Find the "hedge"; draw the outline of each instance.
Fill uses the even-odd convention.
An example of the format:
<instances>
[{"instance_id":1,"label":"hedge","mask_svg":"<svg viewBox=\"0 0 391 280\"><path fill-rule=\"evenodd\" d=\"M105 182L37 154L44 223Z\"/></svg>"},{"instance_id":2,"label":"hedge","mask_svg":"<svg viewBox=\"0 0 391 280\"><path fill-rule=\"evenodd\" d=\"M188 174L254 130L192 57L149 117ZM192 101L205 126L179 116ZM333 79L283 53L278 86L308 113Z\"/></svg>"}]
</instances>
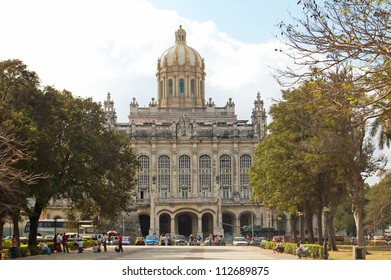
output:
<instances>
[{"instance_id":1,"label":"hedge","mask_svg":"<svg viewBox=\"0 0 391 280\"><path fill-rule=\"evenodd\" d=\"M315 259L320 259L322 258L323 250L323 246L322 246L318 244L304 244L305 247L308 248L307 254L307 258L308 257ZM297 245L296 243L291 243L285 242L287 243L283 243L284 251L284 253L289 254L296 255ZM276 246L276 242L261 242L260 248L263 249L271 249L271 250Z\"/></svg>"}]
</instances>

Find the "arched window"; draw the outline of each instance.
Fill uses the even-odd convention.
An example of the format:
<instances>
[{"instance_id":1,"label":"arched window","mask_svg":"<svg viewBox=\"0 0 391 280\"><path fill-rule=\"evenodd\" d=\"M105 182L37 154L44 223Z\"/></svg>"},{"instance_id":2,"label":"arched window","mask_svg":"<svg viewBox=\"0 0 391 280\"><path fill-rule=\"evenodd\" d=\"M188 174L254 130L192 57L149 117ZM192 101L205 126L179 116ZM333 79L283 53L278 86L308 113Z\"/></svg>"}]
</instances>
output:
<instances>
[{"instance_id":1,"label":"arched window","mask_svg":"<svg viewBox=\"0 0 391 280\"><path fill-rule=\"evenodd\" d=\"M193 79L191 79L190 88L191 97L194 97L195 95L195 80Z\"/></svg>"},{"instance_id":2,"label":"arched window","mask_svg":"<svg viewBox=\"0 0 391 280\"><path fill-rule=\"evenodd\" d=\"M168 84L168 95L170 98L173 97L173 80L171 79L169 79Z\"/></svg>"},{"instance_id":3,"label":"arched window","mask_svg":"<svg viewBox=\"0 0 391 280\"><path fill-rule=\"evenodd\" d=\"M159 94L160 92L160 97L165 98L164 87L163 81L161 79L160 83Z\"/></svg>"},{"instance_id":4,"label":"arched window","mask_svg":"<svg viewBox=\"0 0 391 280\"><path fill-rule=\"evenodd\" d=\"M220 194L222 198L229 198L231 197L232 177L232 168L231 157L228 155L222 155L220 158L220 180L221 194Z\"/></svg>"},{"instance_id":5,"label":"arched window","mask_svg":"<svg viewBox=\"0 0 391 280\"><path fill-rule=\"evenodd\" d=\"M140 199L145 199L149 198L150 182L150 161L148 156L142 155L138 157L139 166L138 169L138 178L137 182L138 186L137 191L137 198Z\"/></svg>"},{"instance_id":6,"label":"arched window","mask_svg":"<svg viewBox=\"0 0 391 280\"><path fill-rule=\"evenodd\" d=\"M251 199L251 189L249 186L249 180L248 173L252 163L251 157L248 155L242 155L240 158L240 181L241 197L249 199L250 197Z\"/></svg>"},{"instance_id":7,"label":"arched window","mask_svg":"<svg viewBox=\"0 0 391 280\"><path fill-rule=\"evenodd\" d=\"M184 97L185 87L184 83L184 79L180 79L179 82L179 95L180 97Z\"/></svg>"},{"instance_id":8,"label":"arched window","mask_svg":"<svg viewBox=\"0 0 391 280\"><path fill-rule=\"evenodd\" d=\"M198 170L199 174L199 186L202 198L203 197L211 197L212 191L212 187L211 189L212 184L211 179L212 171L211 158L207 155L202 155L199 159L199 166Z\"/></svg>"},{"instance_id":9,"label":"arched window","mask_svg":"<svg viewBox=\"0 0 391 280\"><path fill-rule=\"evenodd\" d=\"M170 189L170 160L168 156L160 156L158 159L158 175L157 182L158 186L159 196L164 198L169 197Z\"/></svg>"},{"instance_id":10,"label":"arched window","mask_svg":"<svg viewBox=\"0 0 391 280\"><path fill-rule=\"evenodd\" d=\"M190 157L186 155L183 155L179 157L179 165L178 163L179 170L179 174L178 178L179 182L179 192L181 197L189 197L189 195L191 191L191 168Z\"/></svg>"}]
</instances>

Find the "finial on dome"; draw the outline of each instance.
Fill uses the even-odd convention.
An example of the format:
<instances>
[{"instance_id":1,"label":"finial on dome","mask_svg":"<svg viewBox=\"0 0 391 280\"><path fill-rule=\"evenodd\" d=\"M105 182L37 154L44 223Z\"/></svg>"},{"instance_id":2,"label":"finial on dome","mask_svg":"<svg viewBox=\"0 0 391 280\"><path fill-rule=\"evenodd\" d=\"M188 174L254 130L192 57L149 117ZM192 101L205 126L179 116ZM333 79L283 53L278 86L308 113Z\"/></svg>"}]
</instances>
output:
<instances>
[{"instance_id":1,"label":"finial on dome","mask_svg":"<svg viewBox=\"0 0 391 280\"><path fill-rule=\"evenodd\" d=\"M180 25L178 30L175 33L176 40L176 44L181 44L186 45L186 32L182 27L182 25Z\"/></svg>"}]
</instances>

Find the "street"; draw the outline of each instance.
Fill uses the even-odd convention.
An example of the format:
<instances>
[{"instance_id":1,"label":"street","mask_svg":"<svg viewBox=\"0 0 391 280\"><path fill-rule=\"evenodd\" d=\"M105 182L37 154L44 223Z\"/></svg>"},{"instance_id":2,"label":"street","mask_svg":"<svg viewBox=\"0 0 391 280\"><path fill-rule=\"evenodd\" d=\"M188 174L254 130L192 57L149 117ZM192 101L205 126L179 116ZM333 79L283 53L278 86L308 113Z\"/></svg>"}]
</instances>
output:
<instances>
[{"instance_id":1,"label":"street","mask_svg":"<svg viewBox=\"0 0 391 280\"><path fill-rule=\"evenodd\" d=\"M236 246L228 245L226 246L124 246L124 253L118 253L114 251L115 246L108 246L107 252L95 253L94 254L91 248L86 249L83 253L57 253L49 255L43 255L31 256L21 259L26 260L294 260L298 258L292 255L272 253L272 250L266 250L253 246Z\"/></svg>"}]
</instances>

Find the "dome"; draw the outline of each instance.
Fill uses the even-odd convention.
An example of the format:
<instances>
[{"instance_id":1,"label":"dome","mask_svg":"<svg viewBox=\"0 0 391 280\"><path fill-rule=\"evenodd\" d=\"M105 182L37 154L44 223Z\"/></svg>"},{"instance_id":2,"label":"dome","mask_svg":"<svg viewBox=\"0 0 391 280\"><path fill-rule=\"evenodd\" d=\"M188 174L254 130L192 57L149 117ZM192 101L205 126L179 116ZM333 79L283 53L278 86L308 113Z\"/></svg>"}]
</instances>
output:
<instances>
[{"instance_id":1,"label":"dome","mask_svg":"<svg viewBox=\"0 0 391 280\"><path fill-rule=\"evenodd\" d=\"M162 68L172 66L192 66L204 68L204 64L203 60L201 56L194 48L187 46L186 41L186 32L181 25L175 33L176 40L175 41L175 45L167 49L162 55L159 60L159 67Z\"/></svg>"},{"instance_id":2,"label":"dome","mask_svg":"<svg viewBox=\"0 0 391 280\"><path fill-rule=\"evenodd\" d=\"M157 104L158 108L205 108L205 67L204 60L197 51L186 44L186 33L181 25L175 33L175 45L167 49L158 60L156 78L157 76Z\"/></svg>"}]
</instances>

